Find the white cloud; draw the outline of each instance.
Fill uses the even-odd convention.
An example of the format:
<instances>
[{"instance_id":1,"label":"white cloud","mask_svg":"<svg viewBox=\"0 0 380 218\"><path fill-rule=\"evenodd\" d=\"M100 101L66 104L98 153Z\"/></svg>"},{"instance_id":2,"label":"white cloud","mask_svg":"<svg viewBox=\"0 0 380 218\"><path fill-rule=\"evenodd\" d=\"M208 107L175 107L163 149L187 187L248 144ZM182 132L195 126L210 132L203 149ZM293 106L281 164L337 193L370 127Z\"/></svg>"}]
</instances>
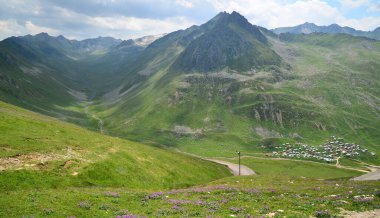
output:
<instances>
[{"instance_id":1,"label":"white cloud","mask_svg":"<svg viewBox=\"0 0 380 218\"><path fill-rule=\"evenodd\" d=\"M176 4L177 4L186 8L193 8L194 6L192 2L185 0L176 0Z\"/></svg>"},{"instance_id":2,"label":"white cloud","mask_svg":"<svg viewBox=\"0 0 380 218\"><path fill-rule=\"evenodd\" d=\"M337 23L343 26L348 26L357 29L369 30L373 30L378 27L380 27L380 18L378 17L367 17L359 19L345 19L347 18L340 17L339 19L338 17Z\"/></svg>"},{"instance_id":3,"label":"white cloud","mask_svg":"<svg viewBox=\"0 0 380 218\"><path fill-rule=\"evenodd\" d=\"M26 21L25 23L25 27L28 31L29 33L33 34L37 34L43 32L44 32L48 33L52 35L55 35L59 32L56 30L51 28L39 26L34 24L30 21Z\"/></svg>"},{"instance_id":4,"label":"white cloud","mask_svg":"<svg viewBox=\"0 0 380 218\"><path fill-rule=\"evenodd\" d=\"M110 30L117 30L127 32L140 32L142 35L147 34L157 34L171 32L179 29L183 29L188 27L192 25L193 23L183 17L175 17L168 19L161 20L155 19L150 19L130 17L118 16L116 17L89 17L88 22L97 27Z\"/></svg>"},{"instance_id":5,"label":"white cloud","mask_svg":"<svg viewBox=\"0 0 380 218\"><path fill-rule=\"evenodd\" d=\"M371 3L368 8L368 11L371 12L380 12L380 2L376 2L378 3Z\"/></svg>"},{"instance_id":6,"label":"white cloud","mask_svg":"<svg viewBox=\"0 0 380 218\"><path fill-rule=\"evenodd\" d=\"M257 0L208 0L217 10L230 12L234 10L243 14L253 24L260 25L268 28L272 28L288 26L293 26L307 22L312 22L321 25L328 25L334 23L351 26L358 29L365 30L372 30L380 25L380 17L368 17L360 19L348 19L336 8L321 0L308 0L302 1L300 0L293 2L270 0L265 1ZM353 2L349 0L345 3L352 7L369 2L361 0Z\"/></svg>"},{"instance_id":7,"label":"white cloud","mask_svg":"<svg viewBox=\"0 0 380 218\"><path fill-rule=\"evenodd\" d=\"M246 16L252 23L265 26L271 28L282 26L291 26L303 23L306 21L312 21L321 24L331 23L335 16L340 15L337 9L332 7L325 2L317 0L298 1L291 3L282 3L272 0L265 1L257 0L234 0L230 1L226 0L208 0L219 10L225 10L230 12L234 10L239 12Z\"/></svg>"},{"instance_id":8,"label":"white cloud","mask_svg":"<svg viewBox=\"0 0 380 218\"><path fill-rule=\"evenodd\" d=\"M25 33L25 31L23 31L23 27L20 25L14 20L0 20L0 30L1 28L0 34L0 38L5 38L14 35L20 35Z\"/></svg>"},{"instance_id":9,"label":"white cloud","mask_svg":"<svg viewBox=\"0 0 380 218\"><path fill-rule=\"evenodd\" d=\"M0 39L3 39L12 36L17 36L31 34L37 34L42 32L46 32L52 35L57 35L58 31L54 29L50 28L43 27L36 25L30 21L26 21L23 25L19 24L16 20L0 20L0 27L1 31L0 34Z\"/></svg>"},{"instance_id":10,"label":"white cloud","mask_svg":"<svg viewBox=\"0 0 380 218\"><path fill-rule=\"evenodd\" d=\"M343 8L344 9L353 9L370 4L370 1L368 0L341 0L339 1L341 5Z\"/></svg>"},{"instance_id":11,"label":"white cloud","mask_svg":"<svg viewBox=\"0 0 380 218\"><path fill-rule=\"evenodd\" d=\"M47 32L53 35L62 34L71 38L81 39L99 36L111 36L124 39L171 32L204 22L218 11L236 11L244 15L251 23L269 28L298 25L308 21L321 25L328 25L334 23L345 26L349 26L363 30L372 30L380 26L380 4L378 0L339 0L340 5L334 7L325 0L202 0L172 0L166 5L154 7L156 14L151 16L151 12L144 5L152 5L153 0L93 0L76 5L75 0L67 1L72 3L70 8L65 4L56 4L55 1L0 0L3 7L0 7L0 39L14 35L35 34L41 32ZM112 7L116 5L126 6L126 2L134 3L138 2L135 13L128 12L122 13ZM346 10L350 11L359 7L362 12L361 18L350 18ZM83 6L89 2L96 2L91 7L98 10L89 10L95 13L87 13ZM178 13L167 14L168 10L178 10ZM107 13L102 12L103 7L108 9ZM82 10L74 10L81 5ZM159 2L166 2L166 0L160 0Z\"/></svg>"}]
</instances>

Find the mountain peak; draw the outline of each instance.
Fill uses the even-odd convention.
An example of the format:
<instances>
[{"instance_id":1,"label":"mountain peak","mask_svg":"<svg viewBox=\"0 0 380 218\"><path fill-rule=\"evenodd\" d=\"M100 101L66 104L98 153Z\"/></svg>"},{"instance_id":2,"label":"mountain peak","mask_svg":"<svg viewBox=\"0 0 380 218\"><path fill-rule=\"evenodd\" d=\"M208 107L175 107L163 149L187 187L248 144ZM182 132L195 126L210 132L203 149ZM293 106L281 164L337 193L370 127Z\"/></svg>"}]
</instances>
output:
<instances>
[{"instance_id":1,"label":"mountain peak","mask_svg":"<svg viewBox=\"0 0 380 218\"><path fill-rule=\"evenodd\" d=\"M253 68L257 68L266 65L279 65L282 59L270 49L267 38L263 35L258 27L253 25L242 15L234 11L233 13L222 12L206 23L199 27L200 36L194 38L172 66L172 70L186 72L215 72L227 68L241 72L248 71Z\"/></svg>"},{"instance_id":2,"label":"mountain peak","mask_svg":"<svg viewBox=\"0 0 380 218\"><path fill-rule=\"evenodd\" d=\"M41 38L46 38L51 36L49 34L45 32L41 32L41 33L34 35L34 37Z\"/></svg>"},{"instance_id":3,"label":"mountain peak","mask_svg":"<svg viewBox=\"0 0 380 218\"><path fill-rule=\"evenodd\" d=\"M217 21L222 22L231 22L244 23L248 23L248 21L244 16L239 13L235 11L231 12L233 13L221 12L215 17L211 20L212 21L214 20L215 22L214 18L216 18Z\"/></svg>"},{"instance_id":4,"label":"mountain peak","mask_svg":"<svg viewBox=\"0 0 380 218\"><path fill-rule=\"evenodd\" d=\"M300 26L305 27L316 27L317 25L311 22L305 22L305 23L300 25Z\"/></svg>"}]
</instances>

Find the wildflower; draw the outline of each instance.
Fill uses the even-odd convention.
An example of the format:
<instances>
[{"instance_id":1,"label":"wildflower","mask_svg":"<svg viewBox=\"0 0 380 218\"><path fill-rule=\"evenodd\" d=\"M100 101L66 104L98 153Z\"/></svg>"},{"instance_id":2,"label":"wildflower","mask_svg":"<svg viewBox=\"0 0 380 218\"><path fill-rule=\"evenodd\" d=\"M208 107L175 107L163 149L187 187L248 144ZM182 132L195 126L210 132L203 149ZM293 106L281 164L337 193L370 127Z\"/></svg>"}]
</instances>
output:
<instances>
[{"instance_id":1,"label":"wildflower","mask_svg":"<svg viewBox=\"0 0 380 218\"><path fill-rule=\"evenodd\" d=\"M206 204L201 200L197 200L199 201L195 202L195 204L200 206L204 206Z\"/></svg>"},{"instance_id":2,"label":"wildflower","mask_svg":"<svg viewBox=\"0 0 380 218\"><path fill-rule=\"evenodd\" d=\"M91 208L91 204L90 203L85 201L81 201L78 205L78 207L85 209L87 209L87 210Z\"/></svg>"},{"instance_id":3,"label":"wildflower","mask_svg":"<svg viewBox=\"0 0 380 218\"><path fill-rule=\"evenodd\" d=\"M226 198L224 198L219 202L223 203L227 203L228 201L228 199Z\"/></svg>"},{"instance_id":4,"label":"wildflower","mask_svg":"<svg viewBox=\"0 0 380 218\"><path fill-rule=\"evenodd\" d=\"M180 210L181 209L178 205L174 205L173 204L172 209L176 210Z\"/></svg>"},{"instance_id":5,"label":"wildflower","mask_svg":"<svg viewBox=\"0 0 380 218\"><path fill-rule=\"evenodd\" d=\"M239 213L243 210L241 208L231 207L230 206L229 210L235 213Z\"/></svg>"},{"instance_id":6,"label":"wildflower","mask_svg":"<svg viewBox=\"0 0 380 218\"><path fill-rule=\"evenodd\" d=\"M319 218L331 217L330 212L330 210L319 210L321 211L316 211L315 216Z\"/></svg>"},{"instance_id":7,"label":"wildflower","mask_svg":"<svg viewBox=\"0 0 380 218\"><path fill-rule=\"evenodd\" d=\"M365 203L366 203L370 202L374 200L374 196L373 195L369 196L371 195L362 195L360 196L354 196L354 202Z\"/></svg>"},{"instance_id":8,"label":"wildflower","mask_svg":"<svg viewBox=\"0 0 380 218\"><path fill-rule=\"evenodd\" d=\"M140 218L138 217L143 218L143 216L140 216L132 214L126 214L124 215L119 216L121 215L116 216L116 218Z\"/></svg>"},{"instance_id":9,"label":"wildflower","mask_svg":"<svg viewBox=\"0 0 380 218\"><path fill-rule=\"evenodd\" d=\"M327 195L329 196L324 196L328 198L329 198L333 200L341 199L341 196L339 195Z\"/></svg>"},{"instance_id":10,"label":"wildflower","mask_svg":"<svg viewBox=\"0 0 380 218\"><path fill-rule=\"evenodd\" d=\"M149 195L150 196L145 196L145 199L156 199L163 195L163 193L161 192L155 192Z\"/></svg>"}]
</instances>

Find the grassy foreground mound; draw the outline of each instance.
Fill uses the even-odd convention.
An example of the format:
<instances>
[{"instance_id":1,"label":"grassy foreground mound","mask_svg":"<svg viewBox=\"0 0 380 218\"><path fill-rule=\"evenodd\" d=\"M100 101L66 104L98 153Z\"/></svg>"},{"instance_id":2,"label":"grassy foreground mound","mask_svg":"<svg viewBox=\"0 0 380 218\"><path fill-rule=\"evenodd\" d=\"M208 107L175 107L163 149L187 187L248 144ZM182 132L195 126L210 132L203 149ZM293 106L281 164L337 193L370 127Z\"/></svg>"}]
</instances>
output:
<instances>
[{"instance_id":1,"label":"grassy foreground mound","mask_svg":"<svg viewBox=\"0 0 380 218\"><path fill-rule=\"evenodd\" d=\"M106 136L83 129L74 125L65 123L55 119L34 113L0 102L0 192L28 189L41 189L74 187L126 187L132 189L159 189L178 188L207 182L230 175L229 171L224 167L220 165L153 147L112 137Z\"/></svg>"},{"instance_id":2,"label":"grassy foreground mound","mask_svg":"<svg viewBox=\"0 0 380 218\"><path fill-rule=\"evenodd\" d=\"M46 217L119 217L128 215L124 217L263 217L331 217L344 213L341 211L365 211L380 208L380 181L364 182L356 182L344 180L325 180L279 175L261 175L258 176L231 177L215 181L206 185L191 188L166 191L133 191L122 188L79 188L32 190L21 190L9 192L5 192L0 200L1 209L0 216L5 217L19 217L23 216Z\"/></svg>"}]
</instances>

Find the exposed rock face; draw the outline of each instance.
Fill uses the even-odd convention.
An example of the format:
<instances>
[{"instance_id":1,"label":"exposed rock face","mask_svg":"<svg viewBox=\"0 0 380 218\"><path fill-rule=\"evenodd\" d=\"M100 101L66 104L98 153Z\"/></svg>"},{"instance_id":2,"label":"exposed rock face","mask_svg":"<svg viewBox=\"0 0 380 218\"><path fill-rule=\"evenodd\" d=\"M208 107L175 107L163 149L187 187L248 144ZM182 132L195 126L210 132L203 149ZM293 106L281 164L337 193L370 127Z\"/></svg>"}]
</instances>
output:
<instances>
[{"instance_id":1,"label":"exposed rock face","mask_svg":"<svg viewBox=\"0 0 380 218\"><path fill-rule=\"evenodd\" d=\"M200 129L193 129L187 126L179 125L175 125L172 131L178 136L189 136L196 137L202 134L202 130Z\"/></svg>"},{"instance_id":2,"label":"exposed rock face","mask_svg":"<svg viewBox=\"0 0 380 218\"><path fill-rule=\"evenodd\" d=\"M278 133L274 131L270 130L267 129L260 126L256 127L255 127L254 131L260 136L264 138L278 138L282 137L281 134Z\"/></svg>"}]
</instances>

